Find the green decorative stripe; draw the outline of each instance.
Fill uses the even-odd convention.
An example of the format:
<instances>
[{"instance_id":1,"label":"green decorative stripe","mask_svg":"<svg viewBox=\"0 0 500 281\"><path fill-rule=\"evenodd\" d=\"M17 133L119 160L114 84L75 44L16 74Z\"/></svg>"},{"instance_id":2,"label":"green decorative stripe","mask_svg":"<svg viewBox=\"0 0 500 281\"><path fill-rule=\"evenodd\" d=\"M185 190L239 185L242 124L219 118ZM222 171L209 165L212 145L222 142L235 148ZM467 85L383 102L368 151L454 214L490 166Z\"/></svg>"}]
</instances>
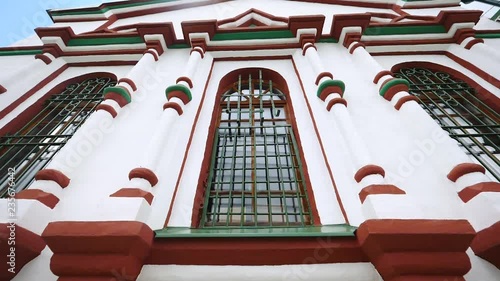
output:
<instances>
[{"instance_id":1,"label":"green decorative stripe","mask_svg":"<svg viewBox=\"0 0 500 281\"><path fill-rule=\"evenodd\" d=\"M219 228L215 229L205 228L199 229L176 227L169 227L155 231L155 238L210 238L219 237L217 238L229 237L233 238L238 237L318 237L354 237L354 231L358 228L344 224L339 225L331 225L312 227L284 227L262 228Z\"/></svg>"},{"instance_id":2,"label":"green decorative stripe","mask_svg":"<svg viewBox=\"0 0 500 281\"><path fill-rule=\"evenodd\" d=\"M81 38L73 39L69 40L68 45L69 46L90 46L100 45L123 44L133 44L144 43L143 39L140 37L107 37L105 38Z\"/></svg>"},{"instance_id":3,"label":"green decorative stripe","mask_svg":"<svg viewBox=\"0 0 500 281\"><path fill-rule=\"evenodd\" d=\"M394 78L396 79L392 79L386 83L384 85L380 90L380 95L383 97L389 89L396 85L404 84L405 85L408 87L409 87L409 83L406 79Z\"/></svg>"},{"instance_id":4,"label":"green decorative stripe","mask_svg":"<svg viewBox=\"0 0 500 281\"><path fill-rule=\"evenodd\" d=\"M343 81L339 80L326 80L319 85L317 92L317 96L320 97L321 94L324 89L330 86L337 86L341 88L342 93L344 93L345 89L345 84Z\"/></svg>"},{"instance_id":5,"label":"green decorative stripe","mask_svg":"<svg viewBox=\"0 0 500 281\"><path fill-rule=\"evenodd\" d=\"M317 41L320 43L338 43L338 40L332 37L328 38L322 38Z\"/></svg>"},{"instance_id":6,"label":"green decorative stripe","mask_svg":"<svg viewBox=\"0 0 500 281\"><path fill-rule=\"evenodd\" d=\"M109 87L104 89L104 95L105 95L110 92L118 93L120 95L126 99L127 103L130 103L131 101L131 97L128 91L125 89L121 87Z\"/></svg>"},{"instance_id":7,"label":"green decorative stripe","mask_svg":"<svg viewBox=\"0 0 500 281\"><path fill-rule=\"evenodd\" d=\"M116 9L135 7L154 4L163 3L173 2L179 0L152 0L136 3L131 3L115 5L111 3L105 3L95 9L82 11L81 9L67 10L49 11L50 16L65 16L82 15L103 14L108 11Z\"/></svg>"},{"instance_id":8,"label":"green decorative stripe","mask_svg":"<svg viewBox=\"0 0 500 281\"><path fill-rule=\"evenodd\" d=\"M185 86L181 84L177 84L175 85L169 86L166 90L166 95L168 100L169 98L169 94L174 91L182 91L187 96L189 101L193 100L192 99L192 96L190 90Z\"/></svg>"},{"instance_id":9,"label":"green decorative stripe","mask_svg":"<svg viewBox=\"0 0 500 281\"><path fill-rule=\"evenodd\" d=\"M182 43L178 43L180 44L174 44L167 47L170 49L179 49L190 48L192 47L188 44Z\"/></svg>"},{"instance_id":10,"label":"green decorative stripe","mask_svg":"<svg viewBox=\"0 0 500 281\"><path fill-rule=\"evenodd\" d=\"M26 55L32 55L41 54L43 53L42 50L38 50L34 49L35 50L7 50L9 51L0 50L0 56L9 56Z\"/></svg>"},{"instance_id":11,"label":"green decorative stripe","mask_svg":"<svg viewBox=\"0 0 500 281\"><path fill-rule=\"evenodd\" d=\"M290 38L294 38L293 33L289 30L274 30L272 31L260 31L242 32L222 33L216 33L212 39L214 41L239 40L265 39L275 39Z\"/></svg>"},{"instance_id":12,"label":"green decorative stripe","mask_svg":"<svg viewBox=\"0 0 500 281\"><path fill-rule=\"evenodd\" d=\"M482 34L477 34L476 33L475 38L484 38L486 39L491 38L489 39L494 38L500 38L500 33L484 33Z\"/></svg>"},{"instance_id":13,"label":"green decorative stripe","mask_svg":"<svg viewBox=\"0 0 500 281\"><path fill-rule=\"evenodd\" d=\"M446 33L445 27L441 25L427 25L425 26L391 26L373 27L369 27L364 30L363 35L369 35L373 36L382 35L403 35L418 34L441 33Z\"/></svg>"}]
</instances>

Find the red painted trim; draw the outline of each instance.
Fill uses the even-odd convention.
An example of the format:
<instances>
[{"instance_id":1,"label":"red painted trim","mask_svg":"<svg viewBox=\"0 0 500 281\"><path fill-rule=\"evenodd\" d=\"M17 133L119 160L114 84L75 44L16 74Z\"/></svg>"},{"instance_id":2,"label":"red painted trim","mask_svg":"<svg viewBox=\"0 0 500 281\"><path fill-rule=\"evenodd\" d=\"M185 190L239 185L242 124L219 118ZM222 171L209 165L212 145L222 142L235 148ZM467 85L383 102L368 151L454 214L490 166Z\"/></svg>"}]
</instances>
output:
<instances>
[{"instance_id":1,"label":"red painted trim","mask_svg":"<svg viewBox=\"0 0 500 281\"><path fill-rule=\"evenodd\" d=\"M375 56L391 56L410 55L446 55L447 52L445 51L397 51L393 52L384 52L370 53L370 55Z\"/></svg>"},{"instance_id":2,"label":"red painted trim","mask_svg":"<svg viewBox=\"0 0 500 281\"><path fill-rule=\"evenodd\" d=\"M73 67L79 67L98 66L120 66L129 65L133 66L137 64L137 61L104 61L100 62L77 62L69 63L66 65Z\"/></svg>"},{"instance_id":3,"label":"red painted trim","mask_svg":"<svg viewBox=\"0 0 500 281\"><path fill-rule=\"evenodd\" d=\"M151 170L146 168L133 168L129 173L129 180L131 180L134 178L141 178L147 180L153 188L158 182L158 178L155 173Z\"/></svg>"},{"instance_id":4,"label":"red painted trim","mask_svg":"<svg viewBox=\"0 0 500 281\"><path fill-rule=\"evenodd\" d=\"M393 76L393 73L391 71L387 70L383 70L379 72L374 78L373 82L374 84L378 84L379 80L383 77L387 75Z\"/></svg>"},{"instance_id":5,"label":"red painted trim","mask_svg":"<svg viewBox=\"0 0 500 281\"><path fill-rule=\"evenodd\" d=\"M470 37L474 38L475 36L476 31L474 29L470 28L461 28L463 29L458 29L455 33L453 38L454 38L456 43L460 45L464 40Z\"/></svg>"},{"instance_id":6,"label":"red painted trim","mask_svg":"<svg viewBox=\"0 0 500 281\"><path fill-rule=\"evenodd\" d=\"M52 209L56 206L60 199L51 193L48 193L38 189L26 189L16 194L15 198L18 199L25 199L36 200L43 204Z\"/></svg>"},{"instance_id":7,"label":"red painted trim","mask_svg":"<svg viewBox=\"0 0 500 281\"><path fill-rule=\"evenodd\" d=\"M4 117L26 100L49 83L57 77L68 68L68 65L63 65L63 66L48 76L46 78L36 85L30 90L24 94L18 99L5 108L0 112L0 119L4 118Z\"/></svg>"},{"instance_id":8,"label":"red painted trim","mask_svg":"<svg viewBox=\"0 0 500 281\"><path fill-rule=\"evenodd\" d=\"M176 98L180 99L183 103L185 105L189 103L189 97L183 92L179 90L175 90L168 93L168 100L175 97Z\"/></svg>"},{"instance_id":9,"label":"red painted trim","mask_svg":"<svg viewBox=\"0 0 500 281\"><path fill-rule=\"evenodd\" d=\"M2 94L8 91L7 90L7 89L1 85L0 86L0 94Z\"/></svg>"},{"instance_id":10,"label":"red painted trim","mask_svg":"<svg viewBox=\"0 0 500 281\"><path fill-rule=\"evenodd\" d=\"M302 55L304 56L309 48L314 48L317 52L317 47L313 44L306 44L304 48L303 47Z\"/></svg>"},{"instance_id":11,"label":"red painted trim","mask_svg":"<svg viewBox=\"0 0 500 281\"><path fill-rule=\"evenodd\" d=\"M138 188L123 188L110 195L110 197L123 197L138 198L142 198L147 201L148 204L151 205L154 197L154 195L149 192L142 190Z\"/></svg>"},{"instance_id":12,"label":"red painted trim","mask_svg":"<svg viewBox=\"0 0 500 281\"><path fill-rule=\"evenodd\" d=\"M484 40L480 38L476 38L470 41L465 45L465 49L470 50L475 44L480 43L484 43Z\"/></svg>"},{"instance_id":13,"label":"red painted trim","mask_svg":"<svg viewBox=\"0 0 500 281\"><path fill-rule=\"evenodd\" d=\"M203 60L204 56L204 51L203 51L198 48L194 48L190 51L190 55L194 52L198 52Z\"/></svg>"},{"instance_id":14,"label":"red painted trim","mask_svg":"<svg viewBox=\"0 0 500 281\"><path fill-rule=\"evenodd\" d=\"M105 95L104 96L104 100L108 100L109 99L113 100L118 103L121 108L122 106L122 108L128 104L128 101L121 95L117 93L113 92L109 92Z\"/></svg>"},{"instance_id":15,"label":"red painted trim","mask_svg":"<svg viewBox=\"0 0 500 281\"><path fill-rule=\"evenodd\" d=\"M158 54L155 52L149 49L145 51L144 54L151 54L154 58L155 61L158 61L159 59Z\"/></svg>"},{"instance_id":16,"label":"red painted trim","mask_svg":"<svg viewBox=\"0 0 500 281\"><path fill-rule=\"evenodd\" d=\"M41 235L53 253L50 263L50 268L53 274L59 276L59 280L121 280L136 280L149 253L154 239L154 232L144 223L135 221L91 222L76 222L61 221L49 223Z\"/></svg>"},{"instance_id":17,"label":"red painted trim","mask_svg":"<svg viewBox=\"0 0 500 281\"><path fill-rule=\"evenodd\" d=\"M327 111L330 111L332 107L336 104L343 104L346 108L347 106L347 101L345 99L341 98L332 98L334 99L330 100L326 107Z\"/></svg>"},{"instance_id":18,"label":"red painted trim","mask_svg":"<svg viewBox=\"0 0 500 281\"><path fill-rule=\"evenodd\" d=\"M418 102L418 98L412 95L408 95L403 97L398 100L394 107L395 107L396 110L400 110L400 109L406 102L413 101Z\"/></svg>"},{"instance_id":19,"label":"red painted trim","mask_svg":"<svg viewBox=\"0 0 500 281\"><path fill-rule=\"evenodd\" d=\"M312 263L316 264L366 262L367 259L354 237L306 237L292 238L288 237L274 238L266 238L185 238L157 239L153 245L151 255L147 261L148 264L163 265L169 264L188 265L254 265L283 265Z\"/></svg>"},{"instance_id":20,"label":"red painted trim","mask_svg":"<svg viewBox=\"0 0 500 281\"><path fill-rule=\"evenodd\" d=\"M475 235L475 231L467 220L382 220L368 220L361 224L357 231L357 237L362 248L381 276L383 280L393 281L406 280L432 281L443 280L456 280L464 281L463 277L472 267L466 251Z\"/></svg>"},{"instance_id":21,"label":"red painted trim","mask_svg":"<svg viewBox=\"0 0 500 281\"><path fill-rule=\"evenodd\" d=\"M362 35L358 32L348 32L350 33L346 33L344 38L343 45L345 48L349 48L349 47L352 43L357 42L359 43L361 41L361 37Z\"/></svg>"},{"instance_id":22,"label":"red painted trim","mask_svg":"<svg viewBox=\"0 0 500 281\"><path fill-rule=\"evenodd\" d=\"M103 110L107 112L114 118L116 117L118 113L116 111L113 107L107 104L103 104L101 103L96 107L96 111L101 110Z\"/></svg>"},{"instance_id":23,"label":"red painted trim","mask_svg":"<svg viewBox=\"0 0 500 281\"><path fill-rule=\"evenodd\" d=\"M25 265L39 256L46 245L42 238L38 235L18 224L10 223L0 223L0 250L1 256L0 261L0 280L11 280L22 270ZM14 274L8 270L12 267L8 264L12 259L6 255L15 255L14 261L15 267ZM9 240L12 234L10 233L15 233L15 245L11 245L13 240ZM15 252L11 254L11 247L15 247Z\"/></svg>"},{"instance_id":24,"label":"red painted trim","mask_svg":"<svg viewBox=\"0 0 500 281\"><path fill-rule=\"evenodd\" d=\"M333 80L333 74L329 72L321 72L317 77L315 81L315 85L319 85L321 79L327 77Z\"/></svg>"},{"instance_id":25,"label":"red painted trim","mask_svg":"<svg viewBox=\"0 0 500 281\"><path fill-rule=\"evenodd\" d=\"M44 170L40 170L35 176L35 180L48 180L56 182L60 187L64 188L68 186L70 182L70 179L60 171L53 169L42 169Z\"/></svg>"},{"instance_id":26,"label":"red painted trim","mask_svg":"<svg viewBox=\"0 0 500 281\"><path fill-rule=\"evenodd\" d=\"M388 89L384 95L384 98L389 101L391 101L393 97L397 94L401 92L408 92L409 90L408 86L405 84L397 84ZM385 80L387 81L391 80L390 78L389 80Z\"/></svg>"},{"instance_id":27,"label":"red painted trim","mask_svg":"<svg viewBox=\"0 0 500 281\"><path fill-rule=\"evenodd\" d=\"M364 166L357 171L354 177L354 178L358 183L362 181L366 176L373 175L377 174L383 176L381 177L385 177L385 172L383 168L379 166L375 165L367 165L365 166Z\"/></svg>"},{"instance_id":28,"label":"red painted trim","mask_svg":"<svg viewBox=\"0 0 500 281\"><path fill-rule=\"evenodd\" d=\"M182 81L187 83L189 86L189 88L193 88L193 84L192 80L188 77L184 76L179 77L176 81L176 85L177 84Z\"/></svg>"},{"instance_id":29,"label":"red painted trim","mask_svg":"<svg viewBox=\"0 0 500 281\"><path fill-rule=\"evenodd\" d=\"M174 109L178 114L179 116L183 114L183 110L181 106L178 104L174 102L168 102L163 105L163 110L167 109L168 108Z\"/></svg>"},{"instance_id":30,"label":"red painted trim","mask_svg":"<svg viewBox=\"0 0 500 281\"><path fill-rule=\"evenodd\" d=\"M413 68L419 67L426 68L430 69L434 71L439 71L443 72L448 73L454 77L463 81L473 88L477 91L476 97L485 103L495 111L500 111L500 99L490 92L484 88L479 84L468 76L459 71L452 68L430 62L412 61L414 62L407 62L398 64L393 66L391 70L396 73L399 69L408 67Z\"/></svg>"},{"instance_id":31,"label":"red painted trim","mask_svg":"<svg viewBox=\"0 0 500 281\"><path fill-rule=\"evenodd\" d=\"M331 94L339 94L341 98L343 95L342 88L341 88L338 86L326 86L328 87L324 88L320 94L319 98L323 101L325 101L327 97Z\"/></svg>"},{"instance_id":32,"label":"red painted trim","mask_svg":"<svg viewBox=\"0 0 500 281\"><path fill-rule=\"evenodd\" d=\"M212 59L216 62L223 61L245 61L252 60L250 61L269 60L287 60L292 58L292 56L290 55L285 55L281 56L262 56L242 57L230 57L216 58Z\"/></svg>"},{"instance_id":33,"label":"red painted trim","mask_svg":"<svg viewBox=\"0 0 500 281\"><path fill-rule=\"evenodd\" d=\"M449 52L446 52L446 56L448 57L462 66L467 69L471 71L489 83L497 87L498 88L500 88L500 80L492 76L479 68L473 64Z\"/></svg>"},{"instance_id":34,"label":"red painted trim","mask_svg":"<svg viewBox=\"0 0 500 281\"><path fill-rule=\"evenodd\" d=\"M467 187L460 191L458 194L462 201L466 203L472 199L476 196L483 192L500 192L500 183L496 182L482 182Z\"/></svg>"},{"instance_id":35,"label":"red painted trim","mask_svg":"<svg viewBox=\"0 0 500 281\"><path fill-rule=\"evenodd\" d=\"M137 87L134 81L128 78L122 78L118 80L118 83L124 83L128 84L131 87L133 91L137 91Z\"/></svg>"},{"instance_id":36,"label":"red painted trim","mask_svg":"<svg viewBox=\"0 0 500 281\"><path fill-rule=\"evenodd\" d=\"M52 61L49 57L43 54L37 54L36 56L35 54L35 59L39 59L43 61L46 65L49 65Z\"/></svg>"},{"instance_id":37,"label":"red painted trim","mask_svg":"<svg viewBox=\"0 0 500 281\"><path fill-rule=\"evenodd\" d=\"M360 191L359 196L361 203L365 203L364 202L367 196L371 195L382 194L405 194L407 193L403 190L394 185L385 185L373 184L375 185L370 185L365 187Z\"/></svg>"},{"instance_id":38,"label":"red painted trim","mask_svg":"<svg viewBox=\"0 0 500 281\"><path fill-rule=\"evenodd\" d=\"M493 224L493 225L478 232L476 236L472 242L471 247L475 254L480 257L497 267L497 269L500 269L500 221Z\"/></svg>"},{"instance_id":39,"label":"red painted trim","mask_svg":"<svg viewBox=\"0 0 500 281\"><path fill-rule=\"evenodd\" d=\"M306 93L301 77L294 60L292 56L291 60L298 80L301 87L302 93L308 109L309 114L311 118L316 136L318 140L323 157L323 160L328 171L331 182L335 191L335 195L344 219L347 224L349 224L349 220L341 198L339 193L338 188L334 179L333 173L327 158L322 139L321 139L315 118Z\"/></svg>"},{"instance_id":40,"label":"red painted trim","mask_svg":"<svg viewBox=\"0 0 500 281\"><path fill-rule=\"evenodd\" d=\"M217 21L217 26L223 25L229 23L235 22L240 19L250 14L254 13L271 20L274 21L280 21L278 22L288 23L288 18L284 17L277 17L273 15L257 9L253 8L251 8L245 12L238 15L234 17L221 20Z\"/></svg>"},{"instance_id":41,"label":"red painted trim","mask_svg":"<svg viewBox=\"0 0 500 281\"><path fill-rule=\"evenodd\" d=\"M358 47L362 47L365 48L365 45L362 43L358 43L360 42L356 43L355 43L349 51L350 54L354 54L353 53Z\"/></svg>"},{"instance_id":42,"label":"red painted trim","mask_svg":"<svg viewBox=\"0 0 500 281\"><path fill-rule=\"evenodd\" d=\"M465 175L470 173L479 172L485 174L486 171L484 167L478 164L472 163L463 163L457 165L451 170L447 176L448 179L454 182L455 182L461 177Z\"/></svg>"}]
</instances>

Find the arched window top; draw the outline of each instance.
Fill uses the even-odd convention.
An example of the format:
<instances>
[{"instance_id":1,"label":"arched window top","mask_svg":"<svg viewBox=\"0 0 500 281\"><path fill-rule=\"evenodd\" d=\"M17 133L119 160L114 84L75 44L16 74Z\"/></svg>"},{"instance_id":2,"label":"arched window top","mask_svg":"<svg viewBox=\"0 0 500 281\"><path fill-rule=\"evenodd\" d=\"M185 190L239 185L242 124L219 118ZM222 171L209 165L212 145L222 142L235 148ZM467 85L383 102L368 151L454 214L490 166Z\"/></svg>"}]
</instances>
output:
<instances>
[{"instance_id":1,"label":"arched window top","mask_svg":"<svg viewBox=\"0 0 500 281\"><path fill-rule=\"evenodd\" d=\"M498 99L478 85L472 85L463 80L471 80L458 72L432 63L408 63L398 65L393 69L395 77L406 79L410 84L409 92L418 98L419 103L422 107L452 138L456 140L463 150L476 161L485 167L492 177L500 181L500 116Z\"/></svg>"},{"instance_id":2,"label":"arched window top","mask_svg":"<svg viewBox=\"0 0 500 281\"><path fill-rule=\"evenodd\" d=\"M36 173L47 165L55 154L59 151L96 108L103 99L103 93L105 88L116 85L116 78L113 74L105 73L92 73L73 78L61 83L53 89L42 99L42 103L35 104L26 113L35 112L26 123L17 120L13 122L22 123L21 127L8 134L0 137L0 195L5 197L8 187L8 178L13 170L16 181L16 191L18 192L26 188L33 180Z\"/></svg>"}]
</instances>

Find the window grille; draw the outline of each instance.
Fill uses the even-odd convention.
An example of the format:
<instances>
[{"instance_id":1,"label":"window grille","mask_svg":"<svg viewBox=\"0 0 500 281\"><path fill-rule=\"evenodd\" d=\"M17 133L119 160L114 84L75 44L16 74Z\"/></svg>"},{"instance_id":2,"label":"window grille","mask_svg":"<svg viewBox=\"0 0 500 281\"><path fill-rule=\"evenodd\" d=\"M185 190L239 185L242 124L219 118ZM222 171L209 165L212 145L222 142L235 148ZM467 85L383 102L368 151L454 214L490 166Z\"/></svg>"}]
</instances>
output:
<instances>
[{"instance_id":1,"label":"window grille","mask_svg":"<svg viewBox=\"0 0 500 281\"><path fill-rule=\"evenodd\" d=\"M116 82L110 78L92 78L79 83L69 85L61 92L50 97L45 102L42 110L15 134L2 136L0 140L0 196L5 197L9 187L8 178L13 176L9 174L9 171L15 170L14 179L16 192L24 189L33 181L35 174L46 166L53 157L71 137L74 133L85 121L103 99L103 90L107 87L115 86Z\"/></svg>"},{"instance_id":2,"label":"window grille","mask_svg":"<svg viewBox=\"0 0 500 281\"><path fill-rule=\"evenodd\" d=\"M484 166L492 177L500 181L500 163L499 159L500 153L499 149L500 143L500 115L476 96L476 91L466 83L443 72L437 72L424 68L402 68L394 75L399 78L404 78L410 82L410 94L416 96L421 106L452 138L456 140L464 151Z\"/></svg>"},{"instance_id":3,"label":"window grille","mask_svg":"<svg viewBox=\"0 0 500 281\"><path fill-rule=\"evenodd\" d=\"M245 81L240 74L238 81L222 97L220 103L221 110L215 134L210 168L201 223L200 227L276 227L305 226L313 223L299 152L293 129L289 121L286 98L284 94L274 86L272 81L264 81L260 70L259 77L253 80L250 74Z\"/></svg>"}]
</instances>

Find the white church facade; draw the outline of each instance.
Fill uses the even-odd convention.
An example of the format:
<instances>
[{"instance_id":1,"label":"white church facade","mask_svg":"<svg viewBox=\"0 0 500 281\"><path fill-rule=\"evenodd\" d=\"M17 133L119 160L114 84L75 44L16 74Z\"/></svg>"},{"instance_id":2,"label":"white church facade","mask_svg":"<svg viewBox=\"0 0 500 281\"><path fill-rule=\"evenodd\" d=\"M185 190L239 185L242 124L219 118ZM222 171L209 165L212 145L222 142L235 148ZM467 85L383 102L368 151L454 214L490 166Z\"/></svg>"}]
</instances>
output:
<instances>
[{"instance_id":1,"label":"white church facade","mask_svg":"<svg viewBox=\"0 0 500 281\"><path fill-rule=\"evenodd\" d=\"M0 280L83 281L245 280L456 281L500 281L500 21L500 11L491 17L461 5L459 0L291 0L241 1L211 0L134 0L105 3L97 7L48 11L55 24L35 29L36 35L10 47L0 48L0 204Z\"/></svg>"}]
</instances>

